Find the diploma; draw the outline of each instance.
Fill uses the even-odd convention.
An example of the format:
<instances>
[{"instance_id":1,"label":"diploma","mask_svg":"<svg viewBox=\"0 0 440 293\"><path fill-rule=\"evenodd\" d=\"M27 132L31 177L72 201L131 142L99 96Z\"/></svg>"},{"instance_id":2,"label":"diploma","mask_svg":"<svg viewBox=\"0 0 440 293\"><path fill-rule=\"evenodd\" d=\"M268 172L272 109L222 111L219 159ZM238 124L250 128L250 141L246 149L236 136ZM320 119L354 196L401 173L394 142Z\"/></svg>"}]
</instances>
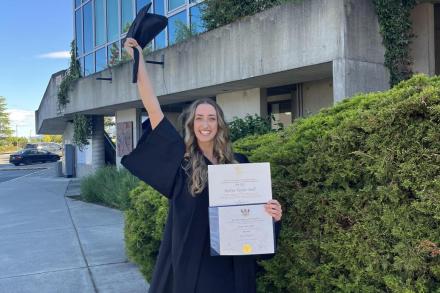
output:
<instances>
[{"instance_id":1,"label":"diploma","mask_svg":"<svg viewBox=\"0 0 440 293\"><path fill-rule=\"evenodd\" d=\"M272 217L266 212L264 206L272 197L270 169L270 163L251 163L245 164L208 165L209 207L209 214L211 249L211 255L246 255L274 253L274 229Z\"/></svg>"},{"instance_id":2,"label":"diploma","mask_svg":"<svg viewBox=\"0 0 440 293\"><path fill-rule=\"evenodd\" d=\"M272 199L271 179L269 163L248 163L246 164L235 164L213 165L208 165L209 206L221 206L246 204L265 203Z\"/></svg>"},{"instance_id":3,"label":"diploma","mask_svg":"<svg viewBox=\"0 0 440 293\"><path fill-rule=\"evenodd\" d=\"M244 255L267 254L274 253L274 230L272 217L266 212L263 204L256 205L244 205L220 207L209 207L211 246L211 255Z\"/></svg>"}]
</instances>

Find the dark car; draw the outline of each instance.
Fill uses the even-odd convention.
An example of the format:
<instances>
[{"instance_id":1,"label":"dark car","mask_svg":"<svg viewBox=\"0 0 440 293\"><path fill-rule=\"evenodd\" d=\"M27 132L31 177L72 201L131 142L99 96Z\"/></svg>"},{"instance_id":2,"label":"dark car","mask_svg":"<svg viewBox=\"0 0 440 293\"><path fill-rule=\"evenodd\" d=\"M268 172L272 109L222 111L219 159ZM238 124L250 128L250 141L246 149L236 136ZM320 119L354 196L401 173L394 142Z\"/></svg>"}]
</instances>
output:
<instances>
[{"instance_id":1,"label":"dark car","mask_svg":"<svg viewBox=\"0 0 440 293\"><path fill-rule=\"evenodd\" d=\"M55 162L59 160L60 160L60 156L58 155L45 150L31 149L25 149L10 155L10 157L9 162L17 166L22 163L23 164L28 165L26 164L31 164L37 162L43 162L41 163L50 162Z\"/></svg>"}]
</instances>

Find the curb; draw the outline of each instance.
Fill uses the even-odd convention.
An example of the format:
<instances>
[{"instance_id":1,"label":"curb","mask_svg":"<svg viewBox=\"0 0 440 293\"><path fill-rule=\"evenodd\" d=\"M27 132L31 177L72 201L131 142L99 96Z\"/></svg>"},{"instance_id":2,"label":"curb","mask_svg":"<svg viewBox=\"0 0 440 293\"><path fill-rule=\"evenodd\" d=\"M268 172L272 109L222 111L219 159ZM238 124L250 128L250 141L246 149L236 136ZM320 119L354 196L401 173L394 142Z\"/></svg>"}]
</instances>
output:
<instances>
[{"instance_id":1,"label":"curb","mask_svg":"<svg viewBox=\"0 0 440 293\"><path fill-rule=\"evenodd\" d=\"M48 167L36 167L32 168L0 168L0 171L15 171L32 170L41 170L48 169Z\"/></svg>"}]
</instances>

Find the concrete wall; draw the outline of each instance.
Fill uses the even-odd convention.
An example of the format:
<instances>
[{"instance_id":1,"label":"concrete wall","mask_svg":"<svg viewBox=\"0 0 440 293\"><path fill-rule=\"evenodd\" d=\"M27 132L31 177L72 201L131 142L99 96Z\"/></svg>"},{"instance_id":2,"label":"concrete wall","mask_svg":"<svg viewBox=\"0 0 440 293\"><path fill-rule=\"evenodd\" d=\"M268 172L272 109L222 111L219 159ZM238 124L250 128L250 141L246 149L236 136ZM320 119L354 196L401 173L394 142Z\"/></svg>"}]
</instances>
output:
<instances>
[{"instance_id":1,"label":"concrete wall","mask_svg":"<svg viewBox=\"0 0 440 293\"><path fill-rule=\"evenodd\" d=\"M331 107L333 104L333 83L332 79L326 79L322 80L309 82L303 84L303 115L306 117L319 112L323 108Z\"/></svg>"},{"instance_id":2,"label":"concrete wall","mask_svg":"<svg viewBox=\"0 0 440 293\"><path fill-rule=\"evenodd\" d=\"M343 0L344 17L341 21L341 44L339 57L333 60L333 94L335 103L360 92L381 91L389 88L389 71L383 66L385 49L382 44L382 38L380 34L377 16L373 4L371 0Z\"/></svg>"},{"instance_id":3,"label":"concrete wall","mask_svg":"<svg viewBox=\"0 0 440 293\"><path fill-rule=\"evenodd\" d=\"M140 137L140 132L141 128L140 121L140 109L132 108L130 109L118 111L116 113L115 120L116 124L120 122L132 122L133 126L133 148L135 147ZM122 157L118 157L118 143L116 143L116 164L118 168L121 166L120 163Z\"/></svg>"},{"instance_id":4,"label":"concrete wall","mask_svg":"<svg viewBox=\"0 0 440 293\"><path fill-rule=\"evenodd\" d=\"M413 23L413 30L415 37L410 47L411 49L411 55L413 58L413 72L418 72L433 75L435 74L435 42L434 35L435 37L434 14L434 7L432 3L424 3L416 6L411 14L411 19Z\"/></svg>"},{"instance_id":5,"label":"concrete wall","mask_svg":"<svg viewBox=\"0 0 440 293\"><path fill-rule=\"evenodd\" d=\"M216 100L217 102L224 112L226 121L228 122L232 121L234 117L243 118L248 114L252 115L257 114L261 116L267 116L267 105L266 90L258 88L248 90L231 92L217 95Z\"/></svg>"}]
</instances>

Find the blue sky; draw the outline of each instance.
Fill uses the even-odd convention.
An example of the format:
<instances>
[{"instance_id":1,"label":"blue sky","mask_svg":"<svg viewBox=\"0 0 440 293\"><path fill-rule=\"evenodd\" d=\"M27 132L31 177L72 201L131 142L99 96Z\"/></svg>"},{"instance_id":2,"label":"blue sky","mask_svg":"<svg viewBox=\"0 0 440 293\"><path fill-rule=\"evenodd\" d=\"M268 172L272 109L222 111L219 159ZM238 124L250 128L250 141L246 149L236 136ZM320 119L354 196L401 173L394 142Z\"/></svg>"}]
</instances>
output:
<instances>
[{"instance_id":1,"label":"blue sky","mask_svg":"<svg viewBox=\"0 0 440 293\"><path fill-rule=\"evenodd\" d=\"M30 133L35 134L34 117L34 112L39 105L51 75L59 70L66 69L69 64L68 53L73 36L73 4L71 0L26 0L22 1L6 1L0 10L0 96L5 96L7 103L7 107L9 111L13 130L18 126L18 135L27 137Z\"/></svg>"}]
</instances>

